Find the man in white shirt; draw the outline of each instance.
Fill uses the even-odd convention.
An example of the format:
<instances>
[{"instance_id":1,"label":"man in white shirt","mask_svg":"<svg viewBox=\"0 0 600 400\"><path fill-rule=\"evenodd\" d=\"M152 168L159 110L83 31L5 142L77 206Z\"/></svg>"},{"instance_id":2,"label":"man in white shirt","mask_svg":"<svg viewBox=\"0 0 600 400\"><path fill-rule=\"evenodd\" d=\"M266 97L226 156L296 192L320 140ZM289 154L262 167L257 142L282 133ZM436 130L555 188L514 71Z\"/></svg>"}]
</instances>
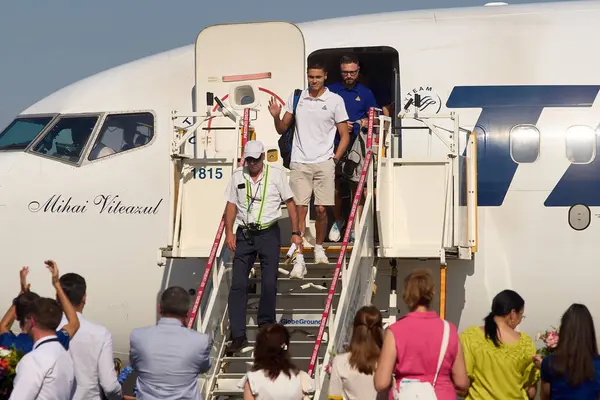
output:
<instances>
[{"instance_id":1,"label":"man in white shirt","mask_svg":"<svg viewBox=\"0 0 600 400\"><path fill-rule=\"evenodd\" d=\"M248 277L258 255L261 263L261 292L257 320L259 326L276 323L277 278L280 255L281 234L278 221L282 216L281 206L282 202L287 206L292 229L290 243L301 248L302 242L301 234L298 229L298 220L292 191L282 170L265 163L264 145L259 141L252 140L247 142L244 149L244 165L235 170L225 191L226 208L225 215L226 246L233 252L232 279L228 302L228 310L232 343L227 348L227 354L235 354L247 345L246 330L247 321L246 316L248 284Z\"/></svg>"},{"instance_id":2,"label":"man in white shirt","mask_svg":"<svg viewBox=\"0 0 600 400\"><path fill-rule=\"evenodd\" d=\"M118 381L114 366L112 337L109 331L105 327L87 320L82 314L87 298L86 292L87 288L85 279L80 275L73 273L68 273L61 276L60 285L77 312L80 323L80 327L76 337L71 340L69 350L74 363L77 386L73 400L102 400L102 392L108 400L120 400L122 396L122 388ZM68 323L64 316L60 325Z\"/></svg>"},{"instance_id":3,"label":"man in white shirt","mask_svg":"<svg viewBox=\"0 0 600 400\"><path fill-rule=\"evenodd\" d=\"M53 299L39 297L35 300L30 310L24 319L23 328L32 338L34 342L33 350L24 356L17 365L13 391L9 400L71 400L75 390L75 376L73 364L70 356L58 340L56 332L62 316L62 311L57 301ZM53 272L53 284L59 287L57 265L53 263L47 267Z\"/></svg>"},{"instance_id":4,"label":"man in white shirt","mask_svg":"<svg viewBox=\"0 0 600 400\"><path fill-rule=\"evenodd\" d=\"M314 249L315 263L329 263L323 245L327 229L327 216L326 207L335 206L335 167L346 150L349 142L348 116L343 98L329 90L325 85L328 74L323 63L311 62L307 70L309 88L301 92L294 118L293 102L294 96L292 92L286 106L286 112L280 120L281 106L273 97L269 103L269 110L274 119L275 128L279 134L286 133L295 117L295 130L293 138L290 167L290 182L298 212L300 231L304 236L306 233L306 218L311 197L314 191L316 215L316 238ZM303 278L306 273L306 269L303 254L298 254L294 261L294 266L290 274L291 278ZM335 135L339 131L340 137L339 144L334 154Z\"/></svg>"}]
</instances>

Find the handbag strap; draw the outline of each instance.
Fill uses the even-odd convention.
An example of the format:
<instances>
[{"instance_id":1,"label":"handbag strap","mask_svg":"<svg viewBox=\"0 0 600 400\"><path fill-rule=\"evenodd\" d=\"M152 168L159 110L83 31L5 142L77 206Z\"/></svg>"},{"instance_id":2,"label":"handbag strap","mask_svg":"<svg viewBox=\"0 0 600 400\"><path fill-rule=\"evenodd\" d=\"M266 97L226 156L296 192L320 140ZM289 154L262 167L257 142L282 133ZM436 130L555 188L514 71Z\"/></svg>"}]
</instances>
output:
<instances>
[{"instance_id":1,"label":"handbag strap","mask_svg":"<svg viewBox=\"0 0 600 400\"><path fill-rule=\"evenodd\" d=\"M442 342L438 360L437 368L433 382L433 386L435 387L437 380L445 355L448 346L450 329L449 330L449 325L447 321L443 319L444 327Z\"/></svg>"}]
</instances>

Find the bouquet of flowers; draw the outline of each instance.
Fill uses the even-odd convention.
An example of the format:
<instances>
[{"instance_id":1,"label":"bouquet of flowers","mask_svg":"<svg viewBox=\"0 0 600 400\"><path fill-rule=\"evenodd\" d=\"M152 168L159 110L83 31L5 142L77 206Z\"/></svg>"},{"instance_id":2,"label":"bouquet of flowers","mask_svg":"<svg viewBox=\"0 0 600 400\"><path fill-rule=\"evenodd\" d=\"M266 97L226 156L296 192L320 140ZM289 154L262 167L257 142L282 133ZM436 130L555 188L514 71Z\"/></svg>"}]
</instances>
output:
<instances>
[{"instance_id":1,"label":"bouquet of flowers","mask_svg":"<svg viewBox=\"0 0 600 400\"><path fill-rule=\"evenodd\" d=\"M129 378L132 373L134 372L133 368L129 365L124 368L122 363L120 359L116 358L118 359L114 359L115 367L118 376L118 380L119 384L123 385ZM134 383L133 395L136 396L137 394L137 388L135 384Z\"/></svg>"},{"instance_id":2,"label":"bouquet of flowers","mask_svg":"<svg viewBox=\"0 0 600 400\"><path fill-rule=\"evenodd\" d=\"M18 363L24 355L24 353L15 349L8 349L4 347L0 347L0 400L8 399L10 396L13 388L13 384L16 374L16 367Z\"/></svg>"},{"instance_id":3,"label":"bouquet of flowers","mask_svg":"<svg viewBox=\"0 0 600 400\"><path fill-rule=\"evenodd\" d=\"M537 350L537 354L543 357L553 354L558 344L559 335L557 327L552 326L551 330L547 330L542 333L538 333L536 337L536 341L543 343L543 347Z\"/></svg>"}]
</instances>

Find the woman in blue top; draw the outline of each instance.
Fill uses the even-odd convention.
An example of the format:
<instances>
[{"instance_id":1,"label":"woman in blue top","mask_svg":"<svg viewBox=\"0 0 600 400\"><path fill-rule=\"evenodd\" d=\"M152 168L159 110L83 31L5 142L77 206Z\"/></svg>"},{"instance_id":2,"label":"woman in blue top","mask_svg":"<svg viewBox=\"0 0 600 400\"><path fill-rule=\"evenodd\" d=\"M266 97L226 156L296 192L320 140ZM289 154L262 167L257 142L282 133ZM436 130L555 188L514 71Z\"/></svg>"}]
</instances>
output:
<instances>
[{"instance_id":1,"label":"woman in blue top","mask_svg":"<svg viewBox=\"0 0 600 400\"><path fill-rule=\"evenodd\" d=\"M559 331L559 341L555 353L543 359L541 366L541 400L582 399L599 399L600 393L600 359L598 352L595 330L592 317L587 307L581 304L574 304L563 314Z\"/></svg>"},{"instance_id":2,"label":"woman in blue top","mask_svg":"<svg viewBox=\"0 0 600 400\"><path fill-rule=\"evenodd\" d=\"M39 295L30 291L30 285L27 284L26 279L28 272L28 267L24 267L20 272L21 291L5 315L0 321L0 347L11 348L22 351L26 354L33 349L33 340L27 332L28 328L25 324L25 316L28 314L32 304ZM57 299L62 307L68 322L63 328L56 333L58 339L65 349L69 350L69 343L79 328L80 325L76 311L66 296L59 282L59 273L57 265L54 261L48 260L45 263L52 276L52 284L55 288L57 295ZM10 329L16 318L19 322L22 333L15 335Z\"/></svg>"}]
</instances>

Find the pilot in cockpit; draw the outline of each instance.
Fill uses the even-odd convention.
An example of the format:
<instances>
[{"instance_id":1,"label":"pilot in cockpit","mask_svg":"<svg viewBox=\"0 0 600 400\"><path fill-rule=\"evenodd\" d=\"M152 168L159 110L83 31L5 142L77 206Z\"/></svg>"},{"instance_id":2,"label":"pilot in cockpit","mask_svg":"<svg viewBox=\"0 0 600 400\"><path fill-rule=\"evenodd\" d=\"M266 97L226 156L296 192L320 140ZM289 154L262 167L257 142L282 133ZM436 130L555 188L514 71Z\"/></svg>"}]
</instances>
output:
<instances>
[{"instance_id":1,"label":"pilot in cockpit","mask_svg":"<svg viewBox=\"0 0 600 400\"><path fill-rule=\"evenodd\" d=\"M82 124L80 125L75 125L71 127L71 136L73 144L71 148L68 152L68 156L75 162L79 160L79 158L83 151L93 128L93 125L91 128Z\"/></svg>"},{"instance_id":2,"label":"pilot in cockpit","mask_svg":"<svg viewBox=\"0 0 600 400\"><path fill-rule=\"evenodd\" d=\"M135 142L134 140L137 133L137 125L135 120L129 119L125 119L123 122L123 142L124 142L122 146L121 151L126 151L135 148Z\"/></svg>"}]
</instances>

